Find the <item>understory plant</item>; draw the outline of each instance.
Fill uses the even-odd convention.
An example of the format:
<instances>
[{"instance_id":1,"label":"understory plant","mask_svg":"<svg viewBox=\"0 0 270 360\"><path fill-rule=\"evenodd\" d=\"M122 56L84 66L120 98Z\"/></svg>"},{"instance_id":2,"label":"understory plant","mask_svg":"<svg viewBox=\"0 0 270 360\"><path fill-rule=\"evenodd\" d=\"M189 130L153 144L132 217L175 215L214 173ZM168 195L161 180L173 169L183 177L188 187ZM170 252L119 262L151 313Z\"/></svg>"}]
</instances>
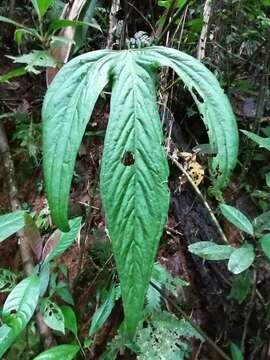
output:
<instances>
[{"instance_id":1,"label":"understory plant","mask_svg":"<svg viewBox=\"0 0 270 360\"><path fill-rule=\"evenodd\" d=\"M169 200L167 181L169 172L163 145L163 136L156 98L156 77L159 67L169 66L179 75L190 92L198 108L207 130L211 147L215 150L216 155L210 159L210 171L213 181L212 191L216 194L226 185L236 162L238 147L238 134L235 119L229 102L215 77L207 68L194 58L177 50L160 46L141 47L141 42L140 47L120 51L102 50L87 53L75 58L64 66L59 72L48 89L44 100L42 112L43 126L43 153L45 185L53 221L60 230L69 232L68 215L68 199L76 157L85 129L99 95L108 84L112 87L109 122L106 133L101 167L100 182L101 197L109 236L111 240L120 284L125 317L122 330L128 340L134 338L139 320L141 319L144 299L148 286L158 245L167 215Z\"/></svg>"}]
</instances>

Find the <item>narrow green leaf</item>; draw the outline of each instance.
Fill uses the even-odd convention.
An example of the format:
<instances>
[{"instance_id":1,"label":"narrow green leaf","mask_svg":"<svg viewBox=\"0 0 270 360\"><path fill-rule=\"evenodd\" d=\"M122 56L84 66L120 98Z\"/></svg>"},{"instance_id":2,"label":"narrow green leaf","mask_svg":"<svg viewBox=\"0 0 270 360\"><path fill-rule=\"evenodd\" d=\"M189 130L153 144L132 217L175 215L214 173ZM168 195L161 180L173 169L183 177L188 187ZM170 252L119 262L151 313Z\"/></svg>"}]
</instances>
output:
<instances>
[{"instance_id":1,"label":"narrow green leaf","mask_svg":"<svg viewBox=\"0 0 270 360\"><path fill-rule=\"evenodd\" d=\"M245 134L248 137L259 145L259 146L264 148L270 151L270 138L264 138L254 133L248 131L242 130L240 131Z\"/></svg>"},{"instance_id":2,"label":"narrow green leaf","mask_svg":"<svg viewBox=\"0 0 270 360\"><path fill-rule=\"evenodd\" d=\"M3 324L0 328L0 359L12 344L16 338L15 334L12 328L5 324Z\"/></svg>"},{"instance_id":3,"label":"narrow green leaf","mask_svg":"<svg viewBox=\"0 0 270 360\"><path fill-rule=\"evenodd\" d=\"M50 264L48 263L44 265L43 265L41 269L39 263L35 268L36 271L40 271L39 275L40 287L40 297L43 297L47 290L49 284L50 278Z\"/></svg>"},{"instance_id":4,"label":"narrow green leaf","mask_svg":"<svg viewBox=\"0 0 270 360\"><path fill-rule=\"evenodd\" d=\"M39 18L42 18L45 14L50 6L53 4L54 0L31 0L37 14Z\"/></svg>"},{"instance_id":5,"label":"narrow green leaf","mask_svg":"<svg viewBox=\"0 0 270 360\"><path fill-rule=\"evenodd\" d=\"M8 292L12 290L16 284L17 276L14 272L9 271L8 269L4 269L0 268L0 292Z\"/></svg>"},{"instance_id":6,"label":"narrow green leaf","mask_svg":"<svg viewBox=\"0 0 270 360\"><path fill-rule=\"evenodd\" d=\"M252 245L247 243L245 244L239 248L234 250L229 259L228 266L228 270L235 274L238 274L244 271L249 268L252 264L255 258L255 255L254 250Z\"/></svg>"},{"instance_id":7,"label":"narrow green leaf","mask_svg":"<svg viewBox=\"0 0 270 360\"><path fill-rule=\"evenodd\" d=\"M61 233L59 241L57 242L55 246L47 256L44 261L43 264L45 264L51 261L55 258L59 256L67 249L68 249L76 238L80 229L81 223L81 219L82 218L78 217L69 221L70 230L66 233L62 232Z\"/></svg>"},{"instance_id":8,"label":"narrow green leaf","mask_svg":"<svg viewBox=\"0 0 270 360\"><path fill-rule=\"evenodd\" d=\"M66 360L70 360L74 359L80 348L76 345L66 344L68 345L61 345L50 348L50 349L43 352L34 358L33 360L58 360L62 359Z\"/></svg>"},{"instance_id":9,"label":"narrow green leaf","mask_svg":"<svg viewBox=\"0 0 270 360\"><path fill-rule=\"evenodd\" d=\"M64 335L65 331L65 327L64 325L65 323L64 316L62 312L60 307L49 299L44 299L43 298L41 307L42 313L42 317L47 326L54 330L62 332Z\"/></svg>"},{"instance_id":10,"label":"narrow green leaf","mask_svg":"<svg viewBox=\"0 0 270 360\"><path fill-rule=\"evenodd\" d=\"M86 3L81 13L80 18L83 22L87 22L90 23L94 22L94 18L96 6L96 0L91 0ZM76 28L75 33L74 39L75 41L75 45L73 51L73 53L77 52L83 45L85 43L87 35L87 30L88 32L89 27L85 25Z\"/></svg>"},{"instance_id":11,"label":"narrow green leaf","mask_svg":"<svg viewBox=\"0 0 270 360\"><path fill-rule=\"evenodd\" d=\"M218 190L227 184L231 173L235 166L238 152L238 133L236 121L230 104L227 97L224 93L215 77L202 63L190 56L177 50L159 46L155 46L141 50L140 60L149 64L158 64L162 66L169 66L173 68L188 88L191 93L202 116L205 125L207 129L210 143L212 149L217 149L217 154L210 160L211 172L214 179L214 190Z\"/></svg>"},{"instance_id":12,"label":"narrow green leaf","mask_svg":"<svg viewBox=\"0 0 270 360\"><path fill-rule=\"evenodd\" d=\"M38 33L35 29L31 28L30 28L8 18L1 16L0 17L0 22L2 22L10 24L15 26L16 27L20 28L21 31L23 29L25 33L27 33L35 37L40 38L40 37Z\"/></svg>"},{"instance_id":13,"label":"narrow green leaf","mask_svg":"<svg viewBox=\"0 0 270 360\"><path fill-rule=\"evenodd\" d=\"M270 259L270 234L266 234L262 236L259 240L260 244L265 255Z\"/></svg>"},{"instance_id":14,"label":"narrow green leaf","mask_svg":"<svg viewBox=\"0 0 270 360\"><path fill-rule=\"evenodd\" d=\"M244 360L244 358L239 347L236 344L232 343L231 342L230 349L232 357L232 360Z\"/></svg>"},{"instance_id":15,"label":"narrow green leaf","mask_svg":"<svg viewBox=\"0 0 270 360\"><path fill-rule=\"evenodd\" d=\"M60 20L55 20L52 22L50 24L48 32L54 32L60 29L67 27L71 27L84 26L97 28L97 26L93 23L84 22L84 21L75 20L59 19ZM98 29L99 30L100 30L99 26Z\"/></svg>"},{"instance_id":16,"label":"narrow green leaf","mask_svg":"<svg viewBox=\"0 0 270 360\"><path fill-rule=\"evenodd\" d=\"M6 239L21 229L24 225L24 211L17 211L19 212L15 212L3 215L0 216L0 242Z\"/></svg>"},{"instance_id":17,"label":"narrow green leaf","mask_svg":"<svg viewBox=\"0 0 270 360\"><path fill-rule=\"evenodd\" d=\"M109 81L109 70L113 66L114 61L118 54L107 50L100 50L77 57L64 66L58 73L47 91L43 105L42 113L43 129L43 161L45 184L48 200L53 220L57 227L63 231L68 231L69 227L67 219L68 205L68 196L76 157L85 128L88 122L97 99L100 93Z\"/></svg>"},{"instance_id":18,"label":"narrow green leaf","mask_svg":"<svg viewBox=\"0 0 270 360\"><path fill-rule=\"evenodd\" d=\"M154 259L159 241L167 215L169 195L167 187L168 167L162 143L163 139L162 129L156 102L155 78L139 61L138 52L123 52L118 67L114 69L115 79L113 86L111 100L111 111L105 139L100 179L102 201L105 211L108 230L111 239L119 277L125 315L125 323L127 335L132 337L141 316L145 294L148 286L152 271Z\"/></svg>"},{"instance_id":19,"label":"narrow green leaf","mask_svg":"<svg viewBox=\"0 0 270 360\"><path fill-rule=\"evenodd\" d=\"M67 329L73 333L76 338L77 335L77 330L78 332L77 325L77 321L76 316L73 310L70 306L64 305L60 307L64 317L65 327Z\"/></svg>"},{"instance_id":20,"label":"narrow green leaf","mask_svg":"<svg viewBox=\"0 0 270 360\"><path fill-rule=\"evenodd\" d=\"M8 81L14 78L25 75L27 72L24 67L21 67L14 69L0 76L0 83L3 83Z\"/></svg>"},{"instance_id":21,"label":"narrow green leaf","mask_svg":"<svg viewBox=\"0 0 270 360\"><path fill-rule=\"evenodd\" d=\"M188 246L188 250L192 253L201 257L207 260L224 260L229 259L230 256L234 249L233 247L225 245L219 245L209 241L201 241L203 242L198 242L190 245Z\"/></svg>"},{"instance_id":22,"label":"narrow green leaf","mask_svg":"<svg viewBox=\"0 0 270 360\"><path fill-rule=\"evenodd\" d=\"M269 171L266 175L266 183L269 188L270 186L270 173Z\"/></svg>"},{"instance_id":23,"label":"narrow green leaf","mask_svg":"<svg viewBox=\"0 0 270 360\"><path fill-rule=\"evenodd\" d=\"M220 204L220 209L223 216L231 223L239 229L251 235L254 235L254 229L252 224L249 220L242 212L235 208L231 206L224 204Z\"/></svg>"},{"instance_id":24,"label":"narrow green leaf","mask_svg":"<svg viewBox=\"0 0 270 360\"><path fill-rule=\"evenodd\" d=\"M3 319L5 323L10 326L14 330L17 335L22 331L30 320L34 312L38 302L39 294L40 290L39 285L39 280L36 274L33 274L20 282L11 292L8 296L4 304L2 314Z\"/></svg>"},{"instance_id":25,"label":"narrow green leaf","mask_svg":"<svg viewBox=\"0 0 270 360\"><path fill-rule=\"evenodd\" d=\"M91 324L88 335L91 336L95 334L103 325L110 315L115 303L115 297L116 295L115 290L115 286L113 285L110 289L106 295L105 301L102 304L95 312L92 318Z\"/></svg>"}]
</instances>

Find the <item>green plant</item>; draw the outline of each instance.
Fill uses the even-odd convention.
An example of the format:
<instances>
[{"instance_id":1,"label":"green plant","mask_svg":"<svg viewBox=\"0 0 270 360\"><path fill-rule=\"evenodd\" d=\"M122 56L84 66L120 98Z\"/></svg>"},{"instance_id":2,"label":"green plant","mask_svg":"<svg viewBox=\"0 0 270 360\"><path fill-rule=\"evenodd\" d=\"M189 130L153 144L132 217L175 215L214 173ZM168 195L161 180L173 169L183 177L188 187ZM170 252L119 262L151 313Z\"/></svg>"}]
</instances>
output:
<instances>
[{"instance_id":1,"label":"green plant","mask_svg":"<svg viewBox=\"0 0 270 360\"><path fill-rule=\"evenodd\" d=\"M206 260L228 260L228 270L237 275L244 272L254 263L256 250L257 249L259 253L262 251L266 258L270 258L270 236L269 232L270 228L269 219L269 211L256 218L251 222L241 211L231 206L225 204L221 204L220 207L221 212L226 219L237 228L248 235L250 240L254 239L253 243L250 241L243 241L240 247L233 247L229 245L218 245L213 242L205 241L194 243L189 246L189 251L194 254L199 256ZM246 290L248 287L248 282L245 280L243 293L246 294ZM240 293L239 298L241 303L242 296ZM264 232L268 230L268 234Z\"/></svg>"},{"instance_id":2,"label":"green plant","mask_svg":"<svg viewBox=\"0 0 270 360\"><path fill-rule=\"evenodd\" d=\"M0 327L0 357L9 349L14 342L22 333L31 319L39 301L42 309L42 315L45 322L50 328L65 333L65 329L69 330L73 333L76 340L81 347L77 334L76 327L76 317L71 307L66 305L59 307L52 299L53 295L57 295L63 301L73 306L73 300L64 281L57 282L54 273L50 274L50 263L70 246L76 237L79 231L81 222L81 218L76 218L69 221L70 231L66 233L57 230L58 237L55 243L51 243L50 250L47 254L43 254L42 260L35 268L31 276L26 277L16 285L17 275L6 269L0 269L0 292L10 292L4 304L1 315L3 323ZM10 236L24 227L30 226L25 211L16 212L0 216L0 241L6 240ZM49 284L50 282L49 297L44 297ZM62 352L62 348L57 348L54 359L57 359L58 350Z\"/></svg>"},{"instance_id":3,"label":"green plant","mask_svg":"<svg viewBox=\"0 0 270 360\"><path fill-rule=\"evenodd\" d=\"M35 74L39 74L42 67L57 67L57 61L51 54L50 50L59 47L64 44L68 44L71 40L61 36L57 36L56 34L60 29L68 27L82 27L81 37L77 47L81 45L82 38L85 34L88 27L92 27L101 30L97 23L93 19L95 4L96 0L91 0L87 9L90 7L87 18L89 22L85 21L61 19L56 18L51 21L47 22L45 16L49 8L54 5L54 0L33 0L31 1L37 16L37 25L34 27L29 27L3 16L0 16L0 22L8 23L16 27L14 38L18 46L22 45L23 38L27 36L36 41L43 50L34 50L27 54L15 57L16 56L8 56L15 63L25 64L25 66L12 70L5 74L0 76L0 83L7 81L11 78L24 75L27 72L31 72Z\"/></svg>"},{"instance_id":4,"label":"green plant","mask_svg":"<svg viewBox=\"0 0 270 360\"><path fill-rule=\"evenodd\" d=\"M213 179L213 190L216 194L226 185L236 162L238 145L238 134L235 120L228 100L212 73L199 62L190 56L173 49L154 46L144 48L119 51L101 50L79 56L64 66L54 79L46 94L42 110L43 126L43 144L45 187L53 220L62 231L68 231L68 198L76 156L86 126L100 92L111 81L112 85L111 112L105 139L100 180L101 195L109 234L111 239L120 283L125 315L124 332L128 338L133 338L143 308L144 296L148 287L157 248L167 214L169 195L167 187L168 167L163 148L162 130L157 108L155 74L159 66L171 66L187 86L197 105L207 129L211 146L218 152L210 161L211 174Z\"/></svg>"}]
</instances>

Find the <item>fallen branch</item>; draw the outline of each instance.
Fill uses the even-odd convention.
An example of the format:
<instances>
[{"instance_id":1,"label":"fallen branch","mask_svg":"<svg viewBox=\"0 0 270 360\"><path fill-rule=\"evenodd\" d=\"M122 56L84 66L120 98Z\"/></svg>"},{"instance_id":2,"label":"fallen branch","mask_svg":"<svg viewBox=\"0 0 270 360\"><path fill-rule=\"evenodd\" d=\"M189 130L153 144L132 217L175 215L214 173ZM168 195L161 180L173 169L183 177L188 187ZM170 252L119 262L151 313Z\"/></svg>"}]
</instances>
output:
<instances>
[{"instance_id":1,"label":"fallen branch","mask_svg":"<svg viewBox=\"0 0 270 360\"><path fill-rule=\"evenodd\" d=\"M191 177L181 164L176 160L173 156L169 155L170 160L180 169L187 178L189 182L193 188L198 197L200 198L203 204L208 211L211 219L213 223L217 229L223 242L226 244L230 243L229 242L220 226L218 221L212 210L207 202L204 198L201 192Z\"/></svg>"}]
</instances>

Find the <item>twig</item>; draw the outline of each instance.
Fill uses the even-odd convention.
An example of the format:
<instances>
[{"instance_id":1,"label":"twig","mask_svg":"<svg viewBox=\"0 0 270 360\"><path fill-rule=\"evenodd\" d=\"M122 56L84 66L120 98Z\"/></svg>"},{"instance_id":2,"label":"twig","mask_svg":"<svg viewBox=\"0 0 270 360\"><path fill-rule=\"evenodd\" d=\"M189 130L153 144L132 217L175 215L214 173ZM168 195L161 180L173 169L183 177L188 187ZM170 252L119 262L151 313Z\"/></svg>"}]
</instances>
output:
<instances>
[{"instance_id":1,"label":"twig","mask_svg":"<svg viewBox=\"0 0 270 360\"><path fill-rule=\"evenodd\" d=\"M205 207L208 211L211 219L213 223L216 227L224 243L228 244L229 242L220 226L218 221L215 216L212 210L207 202L204 198L201 192L188 173L184 168L173 156L169 155L169 157L174 164L182 171L187 178L189 182L193 188L195 192L201 200Z\"/></svg>"},{"instance_id":2,"label":"twig","mask_svg":"<svg viewBox=\"0 0 270 360\"><path fill-rule=\"evenodd\" d=\"M209 30L209 25L212 8L212 0L206 0L204 7L203 16L203 26L202 28L198 46L197 55L198 60L200 60L200 61L204 59L206 50L206 44L208 36Z\"/></svg>"},{"instance_id":3,"label":"twig","mask_svg":"<svg viewBox=\"0 0 270 360\"><path fill-rule=\"evenodd\" d=\"M150 21L149 21L144 15L135 5L128 1L127 4L133 8L142 18L149 26L151 28L153 37L156 38L156 33L154 28Z\"/></svg>"},{"instance_id":4,"label":"twig","mask_svg":"<svg viewBox=\"0 0 270 360\"><path fill-rule=\"evenodd\" d=\"M18 192L16 183L15 178L15 169L13 161L10 152L7 138L3 123L0 122L0 154L2 158L4 170L6 178L12 211L17 211L21 209L21 205L18 199ZM17 234L19 241L19 246L23 265L25 274L28 276L32 274L34 266L32 255L28 239L23 228L17 232ZM50 330L44 322L40 312L37 308L35 317L39 333L41 337L44 348L46 349L53 345L55 342Z\"/></svg>"},{"instance_id":5,"label":"twig","mask_svg":"<svg viewBox=\"0 0 270 360\"><path fill-rule=\"evenodd\" d=\"M201 329L186 313L177 303L177 299L171 293L170 296L168 296L162 292L160 288L154 283L150 281L151 286L160 293L161 297L165 299L176 311L178 313L189 323L192 325L192 326L205 340L224 360L231 360L229 356L227 356L219 346Z\"/></svg>"},{"instance_id":6,"label":"twig","mask_svg":"<svg viewBox=\"0 0 270 360\"><path fill-rule=\"evenodd\" d=\"M107 40L107 44L106 48L111 49L112 49L114 41L114 34L117 24L117 16L116 18L117 13L120 9L120 0L112 0L112 3L110 11L109 20L109 27Z\"/></svg>"},{"instance_id":7,"label":"twig","mask_svg":"<svg viewBox=\"0 0 270 360\"><path fill-rule=\"evenodd\" d=\"M162 40L166 33L175 22L179 16L184 10L185 12L186 7L188 4L189 0L186 0L184 4L176 11L171 20L164 29L161 34L158 38L156 42L157 45L161 43Z\"/></svg>"}]
</instances>

